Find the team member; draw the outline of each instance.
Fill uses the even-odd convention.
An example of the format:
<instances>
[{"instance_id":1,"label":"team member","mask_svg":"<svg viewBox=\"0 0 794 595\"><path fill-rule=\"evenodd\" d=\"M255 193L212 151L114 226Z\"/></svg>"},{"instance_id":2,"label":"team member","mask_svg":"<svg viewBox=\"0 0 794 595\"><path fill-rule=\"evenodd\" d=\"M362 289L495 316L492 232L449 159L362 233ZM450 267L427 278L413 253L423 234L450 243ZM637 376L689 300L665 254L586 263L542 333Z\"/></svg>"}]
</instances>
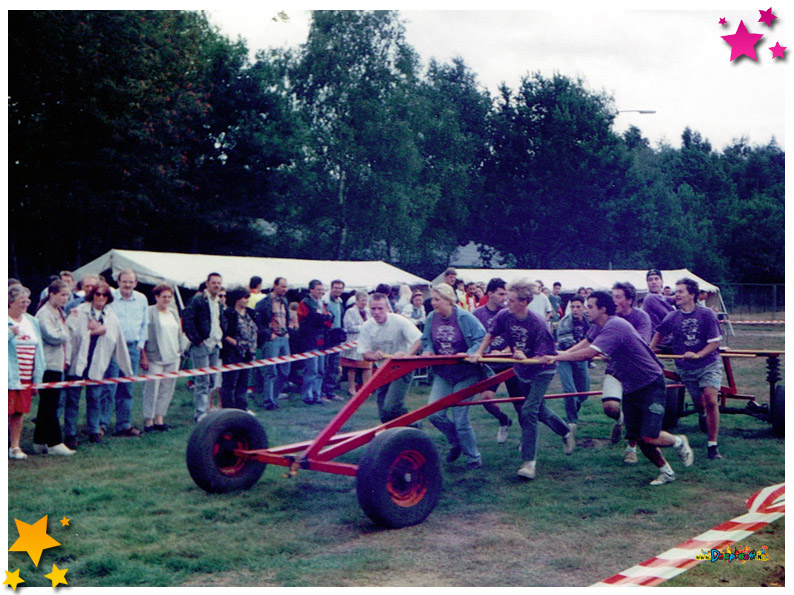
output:
<instances>
[{"instance_id":1,"label":"team member","mask_svg":"<svg viewBox=\"0 0 794 595\"><path fill-rule=\"evenodd\" d=\"M675 299L679 309L667 315L657 329L651 342L651 348L655 348L665 336L671 335L673 353L683 358L676 360L677 371L699 413L705 411L708 441L708 459L722 459L718 446L719 415L718 394L722 379L722 367L718 350L722 336L718 320L713 311L708 308L697 306L696 302L699 291L698 282L685 277L676 283Z\"/></svg>"},{"instance_id":2,"label":"team member","mask_svg":"<svg viewBox=\"0 0 794 595\"><path fill-rule=\"evenodd\" d=\"M545 319L530 310L530 303L537 294L537 285L524 279L511 283L507 288L507 307L495 317L492 328L470 360L477 362L495 337L503 336L515 359L522 360L556 353L554 342ZM517 473L521 478L534 479L536 472L536 454L538 442L538 421L543 422L563 439L565 454L571 454L575 447L575 438L568 425L548 407L543 397L548 386L553 378L556 365L516 365L515 371L525 398L519 416L522 431L521 452L523 462Z\"/></svg>"},{"instance_id":3,"label":"team member","mask_svg":"<svg viewBox=\"0 0 794 595\"><path fill-rule=\"evenodd\" d=\"M472 313L481 322L487 333L491 331L494 319L498 313L504 309L507 296L506 282L502 279L497 277L490 280L486 289L487 302ZM499 426L496 439L498 443L504 443L507 439L509 427L513 424L511 420L506 414L502 412L496 403L484 404L484 409L499 421ZM489 355L504 351L510 353L509 348L504 338L500 336L492 339L488 351ZM510 397L521 397L521 391L517 377L513 376L504 383ZM499 385L495 385L483 392L483 399L493 399ZM510 364L488 364L496 374L510 367ZM512 402L518 414L520 412L522 402Z\"/></svg>"},{"instance_id":4,"label":"team member","mask_svg":"<svg viewBox=\"0 0 794 595\"><path fill-rule=\"evenodd\" d=\"M649 315L644 311L633 307L636 296L636 290L632 283L626 282L613 284L612 294L616 307L616 314L631 323L643 340L649 343L652 337L652 325ZM613 375L609 364L606 373L610 379L605 378L602 404L606 415L616 420L613 426L611 440L613 444L617 443L622 436L623 418L620 402L622 397L622 388L619 381ZM636 441L629 440L623 462L630 464L637 463Z\"/></svg>"},{"instance_id":5,"label":"team member","mask_svg":"<svg viewBox=\"0 0 794 595\"><path fill-rule=\"evenodd\" d=\"M663 295L663 279L660 269L650 268L646 275L646 281L648 289L648 293L643 300L642 309L650 316L652 333L654 333L665 316L673 310L674 299Z\"/></svg>"},{"instance_id":6,"label":"team member","mask_svg":"<svg viewBox=\"0 0 794 595\"><path fill-rule=\"evenodd\" d=\"M557 328L557 350L565 350L575 345L584 339L590 326L584 315L584 303L581 297L574 295L570 301L570 312L561 319ZM558 366L558 371L564 393L583 392L588 392L590 388L588 362L584 361L571 362L561 361ZM587 399L586 395L565 397L565 408L567 421L571 429L575 433L578 422L578 412L583 402Z\"/></svg>"},{"instance_id":7,"label":"team member","mask_svg":"<svg viewBox=\"0 0 794 595\"><path fill-rule=\"evenodd\" d=\"M591 332L592 342L589 346L543 357L547 362L588 360L600 354L608 357L613 361L615 377L621 382L624 391L623 404L627 439L637 440L644 455L659 468L659 476L649 484L656 487L675 480L675 473L662 454L660 447L674 447L685 467L692 464L694 456L685 435L675 436L661 429L665 413L666 389L662 365L645 342L630 323L615 315L616 307L612 296L602 291L594 291L588 299L587 310L589 320L596 326L596 332Z\"/></svg>"},{"instance_id":8,"label":"team member","mask_svg":"<svg viewBox=\"0 0 794 595\"><path fill-rule=\"evenodd\" d=\"M365 361L373 362L376 367L385 357L409 352L414 344L420 339L421 334L417 327L403 316L389 312L388 296L377 292L370 297L369 310L371 317L361 326L357 349ZM403 402L412 381L412 375L408 374L378 389L376 398L380 420L383 424L408 412Z\"/></svg>"},{"instance_id":9,"label":"team member","mask_svg":"<svg viewBox=\"0 0 794 595\"><path fill-rule=\"evenodd\" d=\"M415 343L410 352L415 355L421 349L427 354L448 355L467 353L472 354L478 350L486 333L480 322L469 312L457 306L455 289L442 282L431 290L433 311L428 317L421 339ZM455 462L463 453L467 458L467 469L474 470L482 466L481 456L477 448L475 434L469 420L469 406L461 406L440 410L428 418L447 438L451 447L446 462ZM474 366L468 363L434 366L434 378L427 404L432 403L454 392L462 390L484 378L484 373L480 366ZM449 409L453 410L451 421L448 415Z\"/></svg>"}]
</instances>

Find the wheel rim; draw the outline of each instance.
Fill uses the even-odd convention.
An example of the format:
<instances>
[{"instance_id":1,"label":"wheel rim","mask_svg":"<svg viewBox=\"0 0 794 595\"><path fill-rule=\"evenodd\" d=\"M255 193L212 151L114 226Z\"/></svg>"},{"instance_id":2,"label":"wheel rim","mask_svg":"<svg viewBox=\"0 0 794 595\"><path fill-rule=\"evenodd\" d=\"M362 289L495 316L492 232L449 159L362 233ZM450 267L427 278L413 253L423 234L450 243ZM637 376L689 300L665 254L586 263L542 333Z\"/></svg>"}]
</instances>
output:
<instances>
[{"instance_id":1,"label":"wheel rim","mask_svg":"<svg viewBox=\"0 0 794 595\"><path fill-rule=\"evenodd\" d=\"M243 469L248 459L235 455L234 450L239 449L248 450L248 444L247 439L232 432L226 432L219 437L213 448L213 455L218 471L226 475L234 475Z\"/></svg>"},{"instance_id":2,"label":"wheel rim","mask_svg":"<svg viewBox=\"0 0 794 595\"><path fill-rule=\"evenodd\" d=\"M428 479L425 473L427 461L423 454L414 450L408 450L400 453L390 468L387 481L387 489L395 504L402 507L413 507L426 496Z\"/></svg>"}]
</instances>

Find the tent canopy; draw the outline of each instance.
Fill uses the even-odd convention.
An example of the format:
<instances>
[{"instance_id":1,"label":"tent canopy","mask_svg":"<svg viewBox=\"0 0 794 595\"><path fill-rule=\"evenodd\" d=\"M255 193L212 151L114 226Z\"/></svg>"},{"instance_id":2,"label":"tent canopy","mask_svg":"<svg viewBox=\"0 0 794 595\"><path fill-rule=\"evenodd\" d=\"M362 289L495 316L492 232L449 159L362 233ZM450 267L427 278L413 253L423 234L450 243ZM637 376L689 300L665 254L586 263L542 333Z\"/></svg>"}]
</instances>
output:
<instances>
[{"instance_id":1,"label":"tent canopy","mask_svg":"<svg viewBox=\"0 0 794 595\"><path fill-rule=\"evenodd\" d=\"M640 295L647 292L646 277L647 269L637 270L599 270L577 269L473 269L455 267L459 278L467 282L471 281L487 283L494 277L500 277L509 283L520 278L527 278L533 281L540 279L550 289L553 283L559 281L562 285L562 293L575 293L579 287L591 287L595 290L611 290L614 283L628 281L634 285ZM698 282L700 288L718 295L719 288L685 269L661 270L665 284L674 287L675 282L684 277L688 277ZM433 284L443 282L443 272L433 280Z\"/></svg>"},{"instance_id":2,"label":"tent canopy","mask_svg":"<svg viewBox=\"0 0 794 595\"><path fill-rule=\"evenodd\" d=\"M163 282L169 282L188 289L196 289L213 271L222 275L226 287L241 285L247 287L252 276L259 275L263 280L263 288L268 288L276 277L285 277L291 289L306 288L312 279L320 279L327 288L332 280L339 279L345 282L347 290L374 290L379 283L386 283L392 286L406 284L412 287L420 287L430 285L428 281L381 261L348 261L312 260L172 253L113 249L74 271L75 278L79 280L86 274L97 274L110 268L116 280L120 271L131 268L135 271L140 282L153 285Z\"/></svg>"}]
</instances>

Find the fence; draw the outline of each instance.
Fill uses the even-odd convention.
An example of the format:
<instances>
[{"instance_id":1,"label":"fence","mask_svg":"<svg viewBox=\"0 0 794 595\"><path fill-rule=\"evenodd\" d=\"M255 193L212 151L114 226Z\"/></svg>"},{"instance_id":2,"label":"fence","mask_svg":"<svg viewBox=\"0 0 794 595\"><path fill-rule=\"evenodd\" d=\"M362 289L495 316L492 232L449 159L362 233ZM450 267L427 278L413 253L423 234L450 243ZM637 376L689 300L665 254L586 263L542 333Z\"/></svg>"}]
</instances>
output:
<instances>
[{"instance_id":1,"label":"fence","mask_svg":"<svg viewBox=\"0 0 794 595\"><path fill-rule=\"evenodd\" d=\"M733 320L744 316L754 319L783 319L785 310L785 284L755 284L717 283L728 312Z\"/></svg>"}]
</instances>

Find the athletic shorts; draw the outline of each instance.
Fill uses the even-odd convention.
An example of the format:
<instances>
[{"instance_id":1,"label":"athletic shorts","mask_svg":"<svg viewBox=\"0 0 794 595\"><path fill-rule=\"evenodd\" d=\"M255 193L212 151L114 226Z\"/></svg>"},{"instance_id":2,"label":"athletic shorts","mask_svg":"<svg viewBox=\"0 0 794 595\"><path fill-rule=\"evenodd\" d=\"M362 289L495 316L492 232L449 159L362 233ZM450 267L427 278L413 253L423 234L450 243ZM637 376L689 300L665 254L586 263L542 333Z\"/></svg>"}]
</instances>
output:
<instances>
[{"instance_id":1,"label":"athletic shorts","mask_svg":"<svg viewBox=\"0 0 794 595\"><path fill-rule=\"evenodd\" d=\"M723 366L721 361L718 360L704 367L695 369L689 369L677 368L677 372L682 382L685 386L693 401L700 400L704 388L711 388L720 389L723 375Z\"/></svg>"},{"instance_id":2,"label":"athletic shorts","mask_svg":"<svg viewBox=\"0 0 794 595\"><path fill-rule=\"evenodd\" d=\"M615 400L619 402L622 400L623 393L622 384L619 380L612 375L608 374L604 376L601 401L610 400Z\"/></svg>"},{"instance_id":3,"label":"athletic shorts","mask_svg":"<svg viewBox=\"0 0 794 595\"><path fill-rule=\"evenodd\" d=\"M33 388L25 388L20 390L8 390L8 415L11 415L15 413L29 413L31 406L33 394Z\"/></svg>"},{"instance_id":4,"label":"athletic shorts","mask_svg":"<svg viewBox=\"0 0 794 595\"><path fill-rule=\"evenodd\" d=\"M654 438L658 437L662 427L665 415L666 400L666 384L662 373L652 383L638 390L625 394L622 403L627 440L638 440L643 436Z\"/></svg>"}]
</instances>

